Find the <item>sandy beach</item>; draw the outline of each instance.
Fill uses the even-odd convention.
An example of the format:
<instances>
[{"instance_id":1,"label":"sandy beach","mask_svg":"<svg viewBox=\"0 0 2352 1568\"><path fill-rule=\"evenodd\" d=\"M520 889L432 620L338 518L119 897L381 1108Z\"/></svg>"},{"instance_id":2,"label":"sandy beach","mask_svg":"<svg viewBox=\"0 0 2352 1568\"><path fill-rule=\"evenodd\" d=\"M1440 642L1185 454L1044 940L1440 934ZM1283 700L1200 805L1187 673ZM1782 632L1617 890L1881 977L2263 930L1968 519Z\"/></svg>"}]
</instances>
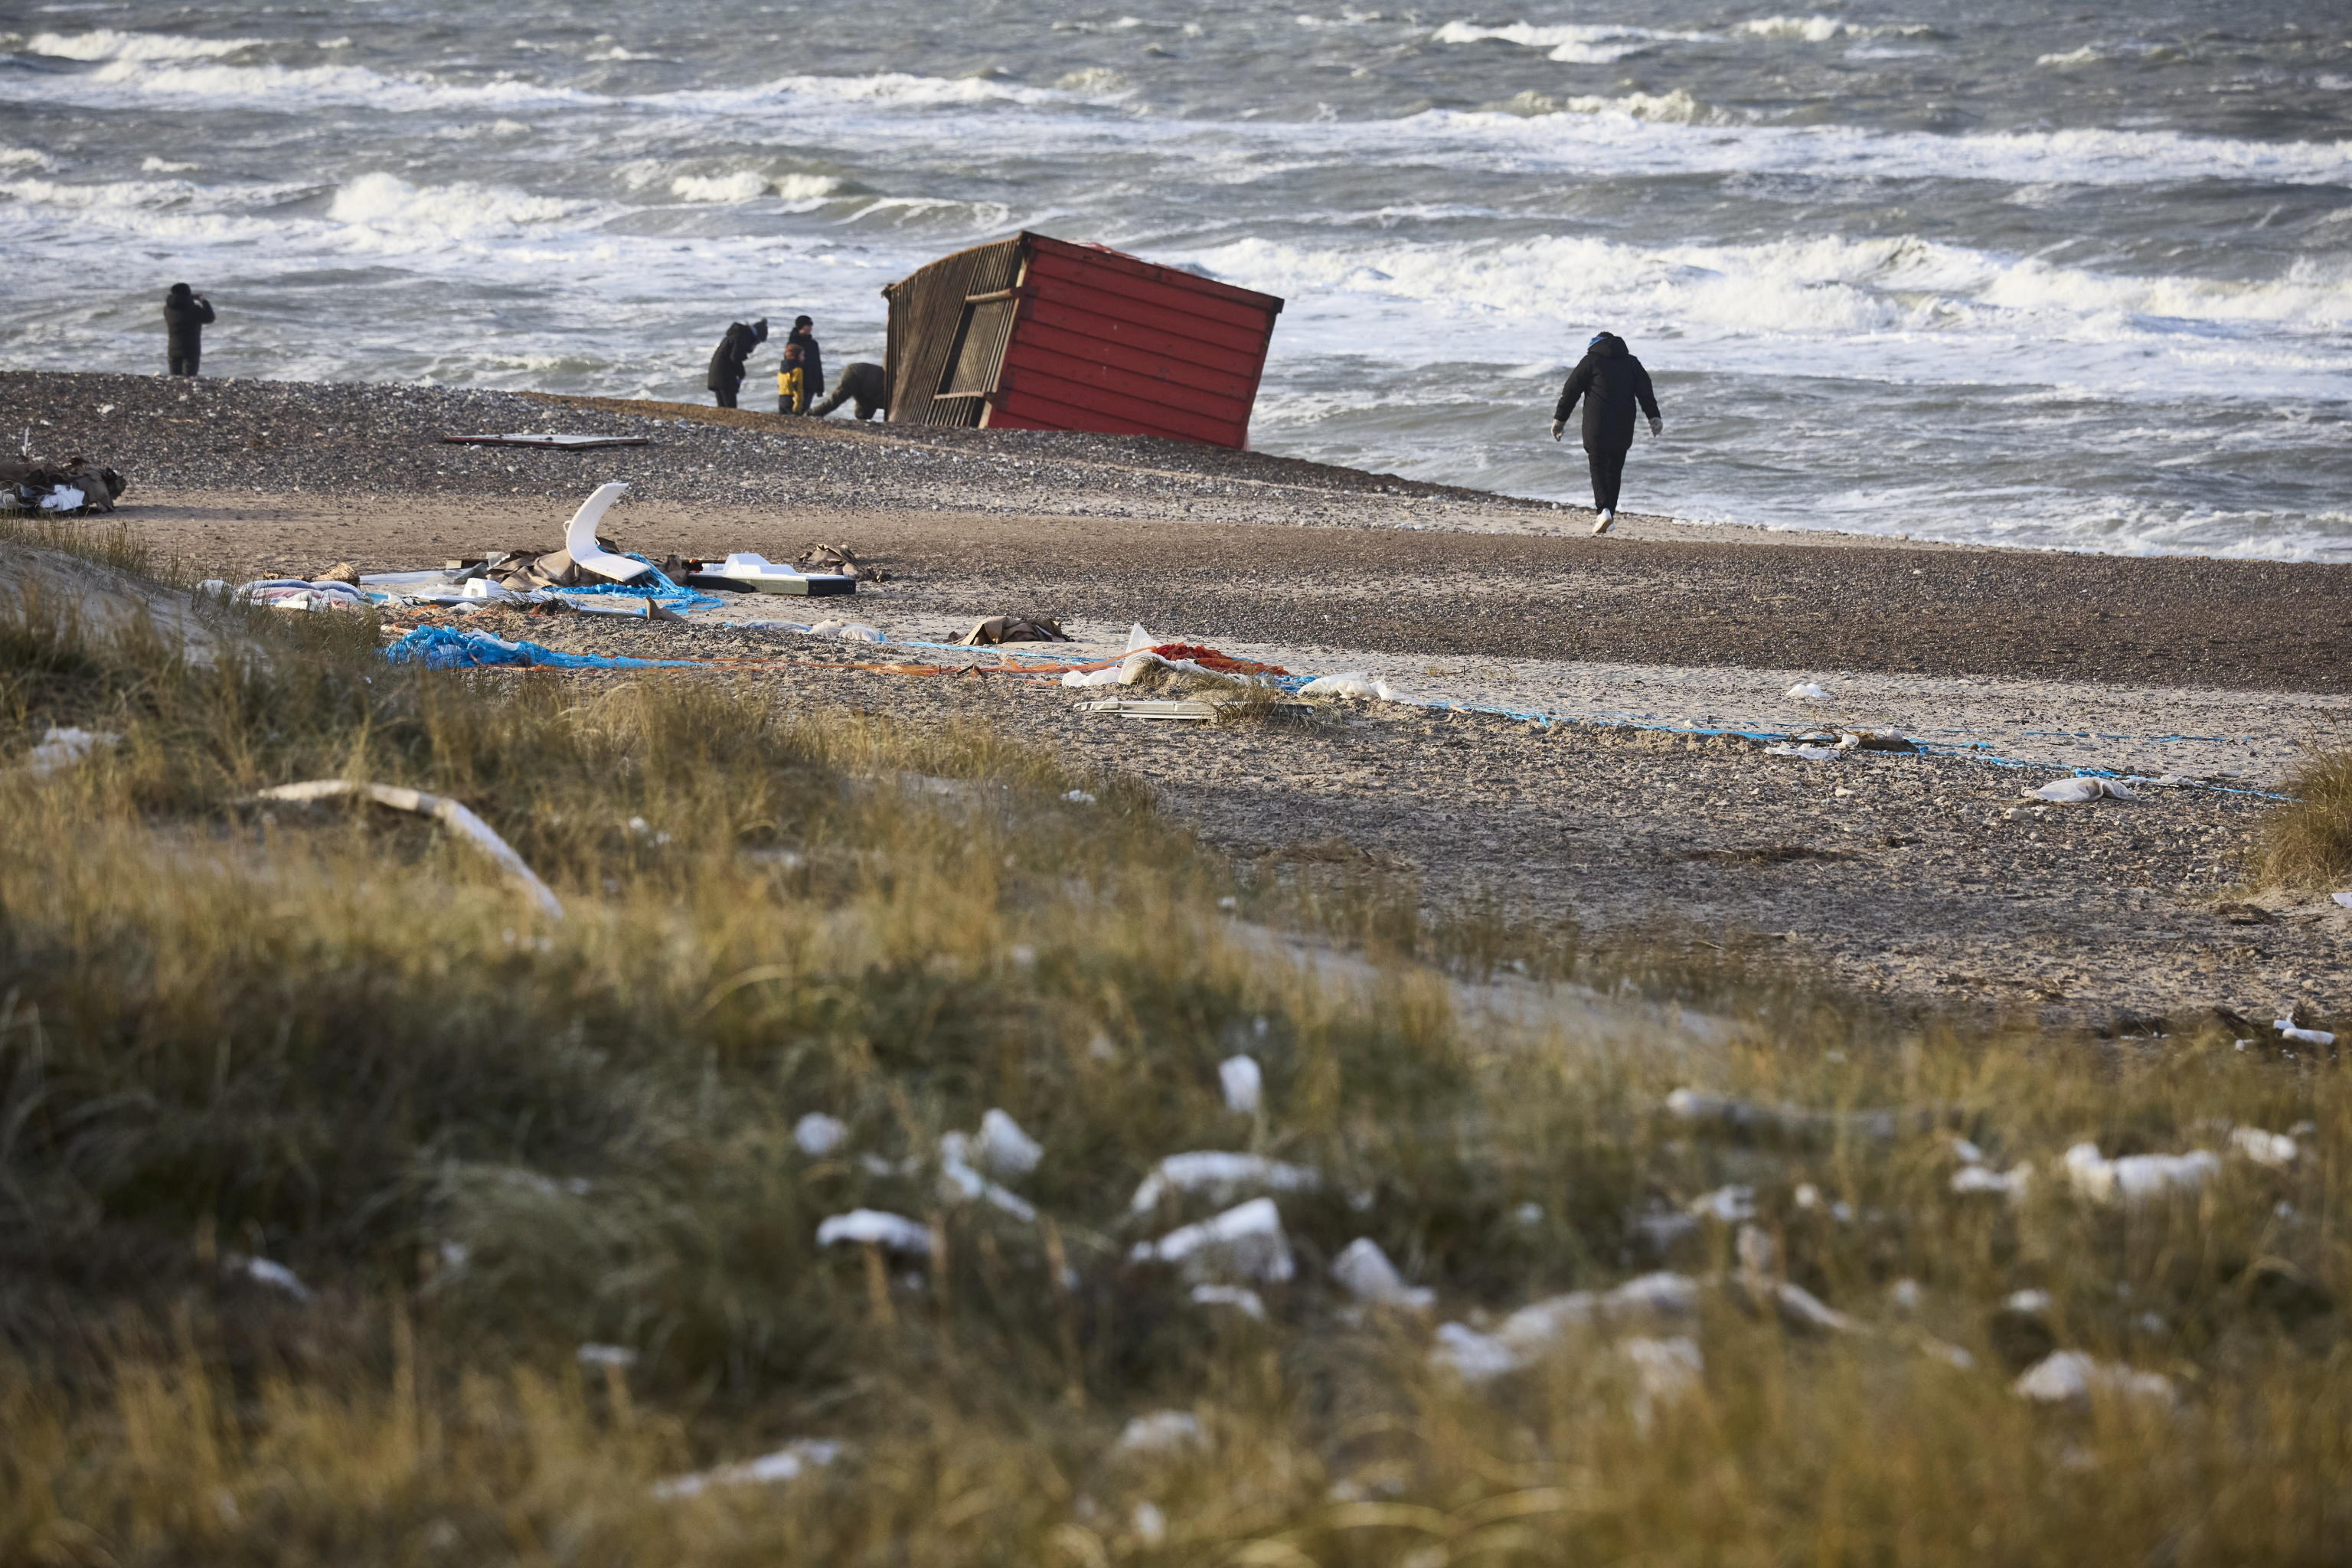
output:
<instances>
[{"instance_id":1,"label":"sandy beach","mask_svg":"<svg viewBox=\"0 0 2352 1568\"><path fill-rule=\"evenodd\" d=\"M1075 716L1072 691L1028 679L922 679L775 663L757 672L785 701L835 702L910 717L975 713L1144 780L1211 840L1257 864L1338 856L1416 875L1433 908L1491 898L1605 934L1667 928L1717 945L1756 943L1837 981L1906 1003L1956 1004L2131 1030L2219 1006L2247 1017L2347 1003L2341 957L2352 918L2323 899L2246 899L2235 890L2246 839L2298 749L2352 721L2352 566L2010 552L1628 519L1603 539L1576 510L1258 456L1124 439L859 426L684 407L442 390L21 374L0 376L0 415L48 451L89 451L132 479L115 521L205 576L313 575L341 561L378 572L555 542L576 500L605 479L634 487L604 531L648 555L753 550L784 560L814 540L847 543L890 574L853 608L898 641L940 645L986 614L1059 615L1082 639L1063 657L1116 652L1129 624L1309 674L1363 669L1428 706L1371 703L1306 728L1160 725ZM659 657L844 661L841 647L723 623L815 614L806 601L766 599L681 626L486 614L476 624L559 647ZM1809 763L1767 757L1754 740L1827 724L1900 729L1928 751ZM572 453L442 445L441 434L530 429L647 435L651 446ZM2021 792L2081 768L2140 775L2142 802L2069 808L2021 802ZM1826 687L1825 703L1784 696L1801 679Z\"/></svg>"}]
</instances>

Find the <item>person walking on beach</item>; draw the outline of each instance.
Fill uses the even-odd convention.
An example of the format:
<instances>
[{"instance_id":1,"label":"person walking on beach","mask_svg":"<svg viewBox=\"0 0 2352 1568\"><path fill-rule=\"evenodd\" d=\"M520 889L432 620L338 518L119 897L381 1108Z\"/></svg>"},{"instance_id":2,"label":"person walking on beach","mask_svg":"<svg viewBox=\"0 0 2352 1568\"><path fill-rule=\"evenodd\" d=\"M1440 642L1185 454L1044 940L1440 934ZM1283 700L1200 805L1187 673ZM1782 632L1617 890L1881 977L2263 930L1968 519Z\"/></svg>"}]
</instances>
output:
<instances>
[{"instance_id":1,"label":"person walking on beach","mask_svg":"<svg viewBox=\"0 0 2352 1568\"><path fill-rule=\"evenodd\" d=\"M747 372L748 361L755 347L765 341L768 334L768 321L763 317L753 323L731 322L710 358L706 383L719 407L731 409L737 407L737 396Z\"/></svg>"},{"instance_id":2,"label":"person walking on beach","mask_svg":"<svg viewBox=\"0 0 2352 1568\"><path fill-rule=\"evenodd\" d=\"M216 312L205 297L194 293L187 282L177 282L169 289L162 309L166 327L168 374L197 377L201 360L203 327L215 321Z\"/></svg>"},{"instance_id":3,"label":"person walking on beach","mask_svg":"<svg viewBox=\"0 0 2352 1568\"><path fill-rule=\"evenodd\" d=\"M1568 419L1580 398L1585 404L1580 435L1588 458L1598 516L1592 533L1607 533L1615 519L1625 458L1633 440L1635 405L1645 415L1654 437L1662 433L1662 421L1648 373L1619 337L1604 330L1591 340L1585 355L1567 377L1550 426L1555 442L1562 438Z\"/></svg>"},{"instance_id":4,"label":"person walking on beach","mask_svg":"<svg viewBox=\"0 0 2352 1568\"><path fill-rule=\"evenodd\" d=\"M792 412L805 412L808 406L824 395L825 387L821 348L814 334L812 319L805 314L796 317L786 345L799 344L804 397L801 407Z\"/></svg>"},{"instance_id":5,"label":"person walking on beach","mask_svg":"<svg viewBox=\"0 0 2352 1568\"><path fill-rule=\"evenodd\" d=\"M886 411L888 404L887 375L885 366L868 362L856 362L848 364L831 395L810 410L813 416L824 417L845 402L855 403L855 417L861 421L870 420L877 412Z\"/></svg>"}]
</instances>

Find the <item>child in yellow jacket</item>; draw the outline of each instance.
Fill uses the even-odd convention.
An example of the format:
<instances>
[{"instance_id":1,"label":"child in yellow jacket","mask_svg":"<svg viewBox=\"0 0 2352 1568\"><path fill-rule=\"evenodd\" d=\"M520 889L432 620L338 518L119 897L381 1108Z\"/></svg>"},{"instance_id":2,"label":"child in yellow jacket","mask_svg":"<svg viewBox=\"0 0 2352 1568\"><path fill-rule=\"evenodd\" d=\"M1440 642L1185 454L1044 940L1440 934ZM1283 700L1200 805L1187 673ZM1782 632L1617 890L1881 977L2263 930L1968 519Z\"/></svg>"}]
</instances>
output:
<instances>
[{"instance_id":1,"label":"child in yellow jacket","mask_svg":"<svg viewBox=\"0 0 2352 1568\"><path fill-rule=\"evenodd\" d=\"M778 410L780 414L801 415L806 412L809 401L806 373L800 344L788 342L783 348L783 361L777 376L778 391Z\"/></svg>"}]
</instances>

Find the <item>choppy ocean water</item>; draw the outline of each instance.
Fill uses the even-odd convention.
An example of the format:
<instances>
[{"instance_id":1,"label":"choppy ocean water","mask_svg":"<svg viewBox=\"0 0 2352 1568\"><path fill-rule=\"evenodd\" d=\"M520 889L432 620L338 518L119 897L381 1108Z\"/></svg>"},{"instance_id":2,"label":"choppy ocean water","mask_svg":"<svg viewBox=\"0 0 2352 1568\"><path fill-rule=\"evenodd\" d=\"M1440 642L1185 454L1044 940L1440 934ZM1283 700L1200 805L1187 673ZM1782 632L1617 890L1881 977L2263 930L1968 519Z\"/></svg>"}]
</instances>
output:
<instances>
[{"instance_id":1,"label":"choppy ocean water","mask_svg":"<svg viewBox=\"0 0 2352 1568\"><path fill-rule=\"evenodd\" d=\"M939 253L1024 226L1116 246L1287 298L1253 435L1261 448L1549 498L1583 497L1581 456L1545 432L1557 381L1595 329L1620 331L1657 376L1669 433L1634 453L1627 504L1692 518L2081 549L2352 560L2352 16L2338 0L2249 0L2224 12L2180 0L1924 0L1808 10L1676 0L1607 5L1498 0L1412 11L1207 4L866 3L163 4L21 3L0 13L0 364L160 370L159 296L183 278L215 301L206 372L286 378L386 379L698 399L703 360L729 319L816 315L833 364L880 354L883 284Z\"/></svg>"}]
</instances>

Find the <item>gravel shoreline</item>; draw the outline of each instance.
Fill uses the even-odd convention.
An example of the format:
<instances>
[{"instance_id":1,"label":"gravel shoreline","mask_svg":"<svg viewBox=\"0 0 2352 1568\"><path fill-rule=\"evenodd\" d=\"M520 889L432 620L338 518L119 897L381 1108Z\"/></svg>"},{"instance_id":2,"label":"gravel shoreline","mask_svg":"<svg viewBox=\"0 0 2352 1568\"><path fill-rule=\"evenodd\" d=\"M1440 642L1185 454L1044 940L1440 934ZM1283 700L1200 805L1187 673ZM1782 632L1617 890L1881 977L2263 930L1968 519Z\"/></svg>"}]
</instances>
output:
<instances>
[{"instance_id":1,"label":"gravel shoreline","mask_svg":"<svg viewBox=\"0 0 2352 1568\"><path fill-rule=\"evenodd\" d=\"M2129 1029L2221 1007L2245 1020L2344 1011L2352 915L2320 899L2244 899L2232 885L2266 802L2252 794L2166 788L2139 804L2067 808L2021 803L2020 790L2074 766L2174 767L2253 785L2273 780L2298 742L2351 721L2352 567L2059 555L1781 536L1632 520L1625 536L1589 539L1576 512L1262 457L1113 438L865 428L490 393L0 373L0 416L30 426L45 451L89 451L131 475L119 523L199 572L230 576L413 567L490 549L550 544L591 483L619 477L636 488L605 531L648 554L753 549L783 560L816 538L850 543L893 575L853 602L751 598L691 624L490 613L475 624L564 648L649 657L795 658L750 673L785 702L846 705L921 721L975 716L1154 784L1166 807L1231 854L1260 868L1339 858L1412 874L1433 910L1491 900L1605 935L1671 929L1731 946L1764 938L1790 963L1896 1001ZM1163 725L1079 717L1059 686L811 668L872 651L709 623L848 613L933 641L986 614L1038 611L1113 639L1128 621L1306 668L1381 668L1423 696L1530 693L1693 721L1758 716L1793 725L1762 672L1809 671L1865 711L2007 745L2038 735L2053 770L2038 777L1960 756L1856 756L1828 766L1779 762L1738 740L1696 741L1601 722L1540 729L1496 718L1376 704L1302 727ZM443 446L442 430L534 428L654 433L656 447L570 454Z\"/></svg>"},{"instance_id":2,"label":"gravel shoreline","mask_svg":"<svg viewBox=\"0 0 2352 1568\"><path fill-rule=\"evenodd\" d=\"M339 559L391 567L542 540L594 482L617 478L634 488L612 526L647 552L794 552L816 537L844 538L945 595L1100 620L1154 618L1227 640L1381 648L1417 655L1991 676L2310 692L2352 692L2352 565L2100 556L1937 547L1627 519L1610 538L1587 537L1583 512L1312 464L1137 438L868 426L736 412L380 385L320 385L17 372L0 374L0 423L31 427L44 449L100 456L131 476L123 521L180 532L171 542L207 570L320 571ZM442 445L444 431L551 428L654 436L656 446L566 454Z\"/></svg>"}]
</instances>

